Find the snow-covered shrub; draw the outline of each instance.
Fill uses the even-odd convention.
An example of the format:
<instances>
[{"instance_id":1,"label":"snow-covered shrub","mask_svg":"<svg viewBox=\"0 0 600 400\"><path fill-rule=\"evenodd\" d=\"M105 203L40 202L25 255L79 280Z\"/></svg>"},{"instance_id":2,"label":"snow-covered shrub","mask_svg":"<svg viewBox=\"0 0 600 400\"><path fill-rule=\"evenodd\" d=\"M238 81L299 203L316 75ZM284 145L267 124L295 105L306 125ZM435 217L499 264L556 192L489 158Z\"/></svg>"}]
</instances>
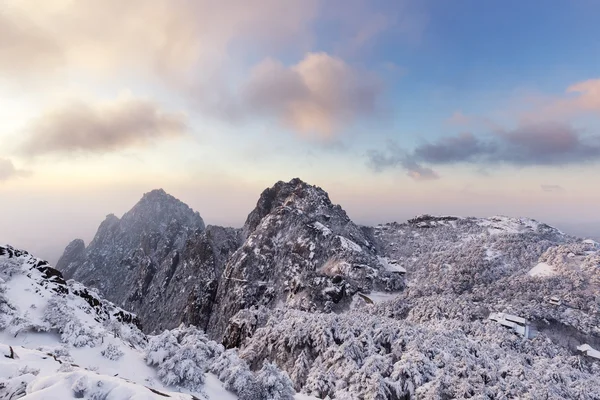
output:
<instances>
[{"instance_id":1,"label":"snow-covered shrub","mask_svg":"<svg viewBox=\"0 0 600 400\"><path fill-rule=\"evenodd\" d=\"M298 390L321 398L382 400L387 399L411 399L476 398L479 393L494 399L507 398L598 399L598 392L594 385L600 385L600 378L593 373L599 369L584 359L578 359L566 348L541 335L533 339L526 340L497 324L486 320L465 321L456 319L432 320L416 324L357 311L341 314L309 313L296 310L284 310L280 312L275 311L266 325L257 329L252 337L247 339L239 355L253 366L264 360L274 361L291 376Z\"/></svg>"},{"instance_id":2,"label":"snow-covered shrub","mask_svg":"<svg viewBox=\"0 0 600 400\"><path fill-rule=\"evenodd\" d=\"M9 316L13 313L13 309L5 295L6 289L5 281L0 277L0 330L4 330L9 324L11 317Z\"/></svg>"},{"instance_id":3,"label":"snow-covered shrub","mask_svg":"<svg viewBox=\"0 0 600 400\"><path fill-rule=\"evenodd\" d=\"M281 371L275 364L266 362L265 363L259 372L258 372L256 377L259 384L262 396L262 399L277 400L293 400L295 393L292 382L286 373Z\"/></svg>"},{"instance_id":4,"label":"snow-covered shrub","mask_svg":"<svg viewBox=\"0 0 600 400\"><path fill-rule=\"evenodd\" d=\"M240 400L256 400L261 398L262 392L255 376L250 370L247 364L244 360L240 359L235 349L229 349L216 358L210 367L210 371L214 373L224 385L225 388L237 394Z\"/></svg>"},{"instance_id":5,"label":"snow-covered shrub","mask_svg":"<svg viewBox=\"0 0 600 400\"><path fill-rule=\"evenodd\" d=\"M124 353L117 345L110 343L101 351L102 356L110 360L115 361L121 358L124 354Z\"/></svg>"},{"instance_id":6,"label":"snow-covered shrub","mask_svg":"<svg viewBox=\"0 0 600 400\"><path fill-rule=\"evenodd\" d=\"M195 390L200 389L204 381L204 375L212 361L224 351L222 345L208 339L206 335L193 326L187 327L180 326L179 328L170 331L166 331L159 335L151 338L147 347L145 356L147 364L158 366L158 375L162 382L168 385L177 385Z\"/></svg>"},{"instance_id":7,"label":"snow-covered shrub","mask_svg":"<svg viewBox=\"0 0 600 400\"><path fill-rule=\"evenodd\" d=\"M93 347L100 341L100 334L83 324L77 317L77 312L69 305L64 297L55 296L48 301L42 320L47 324L47 328L57 330L61 335L61 341L76 347L88 346Z\"/></svg>"}]
</instances>

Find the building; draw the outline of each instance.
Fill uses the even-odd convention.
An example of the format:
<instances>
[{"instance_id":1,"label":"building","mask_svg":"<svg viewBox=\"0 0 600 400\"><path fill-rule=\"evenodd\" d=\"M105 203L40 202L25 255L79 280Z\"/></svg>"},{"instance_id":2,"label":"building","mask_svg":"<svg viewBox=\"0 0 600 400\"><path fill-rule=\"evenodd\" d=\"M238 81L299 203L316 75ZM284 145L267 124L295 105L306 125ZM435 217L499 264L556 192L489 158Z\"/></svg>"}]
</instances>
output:
<instances>
[{"instance_id":1,"label":"building","mask_svg":"<svg viewBox=\"0 0 600 400\"><path fill-rule=\"evenodd\" d=\"M587 356L596 359L600 360L600 351L596 350L593 348L588 344L584 344L577 347L577 350Z\"/></svg>"},{"instance_id":2,"label":"building","mask_svg":"<svg viewBox=\"0 0 600 400\"><path fill-rule=\"evenodd\" d=\"M535 331L531 327L527 320L524 318L509 314L500 312L498 313L490 313L489 319L494 321L513 330L515 332L527 339L535 337Z\"/></svg>"},{"instance_id":3,"label":"building","mask_svg":"<svg viewBox=\"0 0 600 400\"><path fill-rule=\"evenodd\" d=\"M550 304L559 306L562 303L559 297L555 296L553 296L549 298L548 301Z\"/></svg>"}]
</instances>

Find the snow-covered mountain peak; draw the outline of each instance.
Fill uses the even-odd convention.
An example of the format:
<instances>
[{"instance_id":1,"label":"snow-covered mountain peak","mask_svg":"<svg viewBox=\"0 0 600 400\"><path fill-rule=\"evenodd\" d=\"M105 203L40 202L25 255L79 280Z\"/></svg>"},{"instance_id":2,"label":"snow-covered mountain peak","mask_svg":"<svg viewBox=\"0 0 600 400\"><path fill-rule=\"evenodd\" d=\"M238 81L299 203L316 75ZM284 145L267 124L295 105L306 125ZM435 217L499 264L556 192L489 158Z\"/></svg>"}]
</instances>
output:
<instances>
[{"instance_id":1,"label":"snow-covered mountain peak","mask_svg":"<svg viewBox=\"0 0 600 400\"><path fill-rule=\"evenodd\" d=\"M198 212L193 211L189 206L176 198L168 194L162 189L157 189L144 194L140 201L129 211L123 215L122 219L124 223L133 224L141 224L144 229L156 229L160 230L164 229L170 224L176 223L194 229L204 230L205 226L204 222Z\"/></svg>"},{"instance_id":2,"label":"snow-covered mountain peak","mask_svg":"<svg viewBox=\"0 0 600 400\"><path fill-rule=\"evenodd\" d=\"M493 234L502 233L507 233L540 232L553 233L559 235L564 235L564 233L557 229L548 225L529 218L516 218L504 216L495 216L487 218L481 218L477 219L477 225L488 228L489 233Z\"/></svg>"},{"instance_id":3,"label":"snow-covered mountain peak","mask_svg":"<svg viewBox=\"0 0 600 400\"><path fill-rule=\"evenodd\" d=\"M178 268L189 240L199 238L206 230L204 222L200 215L183 202L160 189L146 193L136 205L119 219L113 215L106 218L100 225L94 238L85 249L81 241L74 241L66 249L57 265L67 278L72 278L85 284L99 289L105 297L123 307L138 313L148 324L150 331L165 327L154 323L157 319L164 319L161 313L156 311L155 304L164 293L174 276L173 290L184 304L190 294L180 291L181 280L186 279L186 287L193 287L195 283L188 278L193 275L203 275L195 271L196 265L186 265L184 271ZM168 317L169 327L177 326L182 321L185 305L177 312L178 318ZM205 248L201 262L209 262L217 252ZM236 237L236 233L232 232L224 235ZM177 270L186 276L178 275ZM193 304L196 299L189 299Z\"/></svg>"},{"instance_id":4,"label":"snow-covered mountain peak","mask_svg":"<svg viewBox=\"0 0 600 400\"><path fill-rule=\"evenodd\" d=\"M217 308L211 317L210 331L215 336L221 335L229 320L237 311L254 306L264 306L272 308L282 304L301 309L335 311L347 309L358 292L368 293L375 291L398 292L404 285L401 268L390 268L377 257L378 253L370 230L362 228L352 222L340 206L332 204L327 193L322 189L308 184L297 178L289 182L279 182L263 192L255 208L250 214L244 227L245 242L231 257L225 266L219 285L216 301ZM228 338L231 343L239 338Z\"/></svg>"},{"instance_id":5,"label":"snow-covered mountain peak","mask_svg":"<svg viewBox=\"0 0 600 400\"><path fill-rule=\"evenodd\" d=\"M333 206L327 193L319 187L308 184L297 177L288 182L280 181L270 188L265 189L261 194L254 210L249 214L244 227L244 232L247 236L256 228L264 217L276 210L282 208L304 214L313 215L323 213L332 206L344 213L345 218L348 219L340 206Z\"/></svg>"}]
</instances>

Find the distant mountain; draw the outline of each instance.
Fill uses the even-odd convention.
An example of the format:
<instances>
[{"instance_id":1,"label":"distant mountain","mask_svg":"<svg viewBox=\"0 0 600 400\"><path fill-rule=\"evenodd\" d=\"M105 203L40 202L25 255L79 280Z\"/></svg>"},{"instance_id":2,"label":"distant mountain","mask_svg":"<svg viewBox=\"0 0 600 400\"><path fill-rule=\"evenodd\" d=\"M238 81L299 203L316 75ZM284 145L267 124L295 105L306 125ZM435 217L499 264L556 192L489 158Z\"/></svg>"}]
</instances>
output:
<instances>
[{"instance_id":1,"label":"distant mountain","mask_svg":"<svg viewBox=\"0 0 600 400\"><path fill-rule=\"evenodd\" d=\"M98 288L106 298L139 315L148 331L160 331L165 328L174 328L182 322L194 323L204 328L207 322L192 314L192 309L206 307L214 296L211 286L220 274L220 270L228 253L240 246L239 231L216 227L207 228L199 214L180 201L161 190L155 190L144 195L138 203L120 219L110 214L99 228L92 242L86 248L82 240L76 240L69 244L56 266L68 278L72 278L92 287Z\"/></svg>"}]
</instances>

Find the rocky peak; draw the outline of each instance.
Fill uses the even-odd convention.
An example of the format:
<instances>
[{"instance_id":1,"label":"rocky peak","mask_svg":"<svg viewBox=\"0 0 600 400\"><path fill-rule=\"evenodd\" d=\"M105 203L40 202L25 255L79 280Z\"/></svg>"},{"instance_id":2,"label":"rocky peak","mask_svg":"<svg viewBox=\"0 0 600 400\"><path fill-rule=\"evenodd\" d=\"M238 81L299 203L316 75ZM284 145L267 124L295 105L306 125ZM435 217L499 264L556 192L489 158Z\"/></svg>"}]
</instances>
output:
<instances>
[{"instance_id":1,"label":"rocky peak","mask_svg":"<svg viewBox=\"0 0 600 400\"><path fill-rule=\"evenodd\" d=\"M279 303L302 309L333 311L340 311L348 308L355 294L359 292L382 291L397 291L403 288L403 278L397 273L386 268L378 258L374 242L367 231L353 223L340 206L332 204L327 193L321 188L307 184L298 178L288 182L279 182L263 192L255 208L250 214L244 227L245 242L231 257L225 267L216 298L217 309L212 313L209 331L213 337L220 337L230 317L240 310L258 306L273 307Z\"/></svg>"},{"instance_id":2,"label":"rocky peak","mask_svg":"<svg viewBox=\"0 0 600 400\"><path fill-rule=\"evenodd\" d=\"M70 279L74 272L69 266L76 266L85 259L85 242L81 239L75 239L66 247L63 254L56 265L57 269L62 271L65 278Z\"/></svg>"},{"instance_id":3,"label":"rocky peak","mask_svg":"<svg viewBox=\"0 0 600 400\"><path fill-rule=\"evenodd\" d=\"M168 194L162 189L157 189L144 194L142 198L130 211L123 215L122 221L127 224L138 225L146 229L150 228L155 229L163 232L169 224L176 223L195 229L204 230L205 226L203 221L198 212L194 212L189 206L176 198Z\"/></svg>"},{"instance_id":4,"label":"rocky peak","mask_svg":"<svg viewBox=\"0 0 600 400\"><path fill-rule=\"evenodd\" d=\"M260 196L255 208L248 216L243 229L246 236L253 232L260 223L263 218L273 212L277 209L283 207L296 210L309 215L313 215L321 213L326 214L326 209L332 207L345 214L341 207L333 205L327 193L322 188L308 184L297 177L288 182L279 181L273 187L265 189Z\"/></svg>"},{"instance_id":5,"label":"rocky peak","mask_svg":"<svg viewBox=\"0 0 600 400\"><path fill-rule=\"evenodd\" d=\"M137 312L146 319L153 313L153 308L147 306L157 299L146 299L148 295L158 296L179 268L180 258L189 239L204 232L205 226L201 216L184 203L159 188L145 194L137 204L120 219L114 215L108 215L100 225L94 238L87 248L83 249L83 241L74 241L67 248L57 267L70 278L78 280L87 285L100 289L108 299Z\"/></svg>"}]
</instances>

